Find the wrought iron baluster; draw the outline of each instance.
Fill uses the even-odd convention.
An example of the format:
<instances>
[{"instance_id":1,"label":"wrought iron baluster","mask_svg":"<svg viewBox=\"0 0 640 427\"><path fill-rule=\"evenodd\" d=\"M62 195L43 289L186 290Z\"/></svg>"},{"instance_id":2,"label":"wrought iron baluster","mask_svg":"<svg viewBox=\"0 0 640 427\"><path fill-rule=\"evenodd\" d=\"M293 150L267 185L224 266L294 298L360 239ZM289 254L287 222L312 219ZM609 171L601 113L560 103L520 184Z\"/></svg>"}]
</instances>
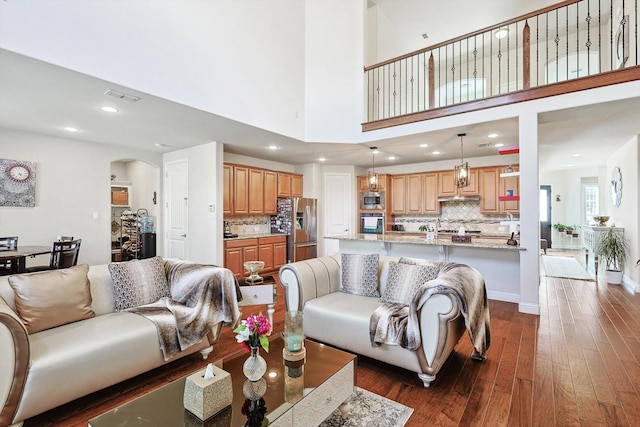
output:
<instances>
[{"instance_id":1,"label":"wrought iron baluster","mask_svg":"<svg viewBox=\"0 0 640 427\"><path fill-rule=\"evenodd\" d=\"M587 40L585 44L585 45L587 49L587 74L589 75L591 74L590 61L590 49L591 43L590 24L591 20L590 7L590 1L587 1L587 18L586 16L585 20L587 23Z\"/></svg>"},{"instance_id":2,"label":"wrought iron baluster","mask_svg":"<svg viewBox=\"0 0 640 427\"><path fill-rule=\"evenodd\" d=\"M566 62L566 80L569 80L569 32L568 34L569 26L569 11L568 7L564 7L565 12L565 16L566 20L565 25L565 34L566 42L565 40L566 46L565 52Z\"/></svg>"}]
</instances>

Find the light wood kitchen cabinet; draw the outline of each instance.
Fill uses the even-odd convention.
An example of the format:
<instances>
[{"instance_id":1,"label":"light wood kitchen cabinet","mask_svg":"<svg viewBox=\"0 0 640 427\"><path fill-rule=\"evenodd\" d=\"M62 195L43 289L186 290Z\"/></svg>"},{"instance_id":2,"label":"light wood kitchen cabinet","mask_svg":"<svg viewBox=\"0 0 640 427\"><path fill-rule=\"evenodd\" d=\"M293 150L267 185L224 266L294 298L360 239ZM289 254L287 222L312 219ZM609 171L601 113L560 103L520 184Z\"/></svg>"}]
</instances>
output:
<instances>
[{"instance_id":1,"label":"light wood kitchen cabinet","mask_svg":"<svg viewBox=\"0 0 640 427\"><path fill-rule=\"evenodd\" d=\"M454 174L453 170L449 171L443 171L439 172L439 196L471 195L479 195L478 176L478 169L471 169L469 180L471 185L458 189L454 181Z\"/></svg>"},{"instance_id":2,"label":"light wood kitchen cabinet","mask_svg":"<svg viewBox=\"0 0 640 427\"><path fill-rule=\"evenodd\" d=\"M262 237L258 239L259 245L259 260L260 260L266 263L262 272L269 272L277 270L286 263L286 236L275 236L271 237Z\"/></svg>"},{"instance_id":3,"label":"light wood kitchen cabinet","mask_svg":"<svg viewBox=\"0 0 640 427\"><path fill-rule=\"evenodd\" d=\"M510 176L506 177L501 177L499 180L499 195L506 196L508 190L513 190L513 196L519 196L519 176ZM519 213L519 200L500 201L501 207L501 213ZM518 165L511 166L516 173L519 169ZM504 172L504 167L499 168L499 172Z\"/></svg>"},{"instance_id":4,"label":"light wood kitchen cabinet","mask_svg":"<svg viewBox=\"0 0 640 427\"><path fill-rule=\"evenodd\" d=\"M422 175L420 174L405 175L405 189L406 193L405 208L405 213L412 214L418 214L422 213Z\"/></svg>"},{"instance_id":5,"label":"light wood kitchen cabinet","mask_svg":"<svg viewBox=\"0 0 640 427\"><path fill-rule=\"evenodd\" d=\"M490 168L483 168L478 171L479 176L480 192L481 197L480 204L480 209L482 213L500 213L500 203L498 199L499 183L499 168L494 167Z\"/></svg>"},{"instance_id":6,"label":"light wood kitchen cabinet","mask_svg":"<svg viewBox=\"0 0 640 427\"><path fill-rule=\"evenodd\" d=\"M233 166L224 164L223 167L223 214L233 214Z\"/></svg>"},{"instance_id":7,"label":"light wood kitchen cabinet","mask_svg":"<svg viewBox=\"0 0 640 427\"><path fill-rule=\"evenodd\" d=\"M358 185L359 191L364 192L369 192L369 183L368 179L369 179L368 175L364 176L358 176ZM387 187L387 181L389 176L385 174L379 174L378 177L378 191L386 191Z\"/></svg>"},{"instance_id":8,"label":"light wood kitchen cabinet","mask_svg":"<svg viewBox=\"0 0 640 427\"><path fill-rule=\"evenodd\" d=\"M426 173L422 174L422 212L429 214L439 214L441 211L440 204L438 201L438 173L434 172L435 173Z\"/></svg>"},{"instance_id":9,"label":"light wood kitchen cabinet","mask_svg":"<svg viewBox=\"0 0 640 427\"><path fill-rule=\"evenodd\" d=\"M291 174L291 197L303 197L303 176L301 175L295 174Z\"/></svg>"},{"instance_id":10,"label":"light wood kitchen cabinet","mask_svg":"<svg viewBox=\"0 0 640 427\"><path fill-rule=\"evenodd\" d=\"M242 166L233 166L233 206L232 210L234 214L249 214L249 168Z\"/></svg>"},{"instance_id":11,"label":"light wood kitchen cabinet","mask_svg":"<svg viewBox=\"0 0 640 427\"><path fill-rule=\"evenodd\" d=\"M239 279L245 275L244 262L258 260L259 253L258 248L258 239L242 239L240 240L225 241L224 258L225 267L232 271Z\"/></svg>"},{"instance_id":12,"label":"light wood kitchen cabinet","mask_svg":"<svg viewBox=\"0 0 640 427\"><path fill-rule=\"evenodd\" d=\"M409 175L399 175L391 176L390 180L391 196L391 214L418 214L422 213L422 174L411 174Z\"/></svg>"},{"instance_id":13,"label":"light wood kitchen cabinet","mask_svg":"<svg viewBox=\"0 0 640 427\"><path fill-rule=\"evenodd\" d=\"M264 171L262 170L250 168L249 171L249 195L248 214L264 214L264 182L263 184L264 176Z\"/></svg>"},{"instance_id":14,"label":"light wood kitchen cabinet","mask_svg":"<svg viewBox=\"0 0 640 427\"><path fill-rule=\"evenodd\" d=\"M277 172L271 171L264 171L264 178L263 182L264 188L263 210L264 214L276 214L277 210Z\"/></svg>"},{"instance_id":15,"label":"light wood kitchen cabinet","mask_svg":"<svg viewBox=\"0 0 640 427\"><path fill-rule=\"evenodd\" d=\"M395 176L391 176L390 180L391 198L391 205L390 214L405 214L405 200L406 196L405 189L405 175L397 175Z\"/></svg>"},{"instance_id":16,"label":"light wood kitchen cabinet","mask_svg":"<svg viewBox=\"0 0 640 427\"><path fill-rule=\"evenodd\" d=\"M277 197L291 197L291 176L289 173L277 172Z\"/></svg>"}]
</instances>

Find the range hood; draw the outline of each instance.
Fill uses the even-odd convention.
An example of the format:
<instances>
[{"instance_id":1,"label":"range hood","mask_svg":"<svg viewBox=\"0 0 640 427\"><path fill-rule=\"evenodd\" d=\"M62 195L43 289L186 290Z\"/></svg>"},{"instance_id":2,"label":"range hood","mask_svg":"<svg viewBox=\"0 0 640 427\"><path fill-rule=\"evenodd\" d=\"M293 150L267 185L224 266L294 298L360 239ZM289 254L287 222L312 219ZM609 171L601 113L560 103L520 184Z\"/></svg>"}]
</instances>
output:
<instances>
[{"instance_id":1,"label":"range hood","mask_svg":"<svg viewBox=\"0 0 640 427\"><path fill-rule=\"evenodd\" d=\"M438 197L438 202L453 202L474 201L479 201L481 196L477 195L456 195L454 196L446 196Z\"/></svg>"}]
</instances>

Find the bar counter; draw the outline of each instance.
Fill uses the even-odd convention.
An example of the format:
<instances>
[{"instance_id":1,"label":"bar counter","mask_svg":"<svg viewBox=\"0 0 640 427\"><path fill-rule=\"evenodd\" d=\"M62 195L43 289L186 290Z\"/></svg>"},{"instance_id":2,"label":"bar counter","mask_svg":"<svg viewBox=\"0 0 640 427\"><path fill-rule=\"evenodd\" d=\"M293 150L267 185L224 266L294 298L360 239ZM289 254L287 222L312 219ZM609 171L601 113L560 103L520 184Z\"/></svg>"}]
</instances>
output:
<instances>
[{"instance_id":1,"label":"bar counter","mask_svg":"<svg viewBox=\"0 0 640 427\"><path fill-rule=\"evenodd\" d=\"M520 246L511 246L506 244L508 237L480 237L476 235L471 235L471 243L455 242L451 241L451 235L439 235L437 239L433 240L427 240L424 235L413 235L394 233L387 233L385 234L354 234L331 236L325 236L329 239L376 242L389 243L397 243L417 245L456 246L488 249L521 250L526 250Z\"/></svg>"}]
</instances>

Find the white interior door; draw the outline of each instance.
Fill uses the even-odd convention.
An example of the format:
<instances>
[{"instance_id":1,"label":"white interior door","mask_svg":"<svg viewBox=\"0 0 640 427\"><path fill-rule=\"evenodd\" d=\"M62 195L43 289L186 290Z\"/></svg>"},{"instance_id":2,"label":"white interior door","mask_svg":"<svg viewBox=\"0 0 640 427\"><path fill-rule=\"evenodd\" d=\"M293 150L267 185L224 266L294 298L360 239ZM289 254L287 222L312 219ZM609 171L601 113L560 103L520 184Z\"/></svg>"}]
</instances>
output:
<instances>
[{"instance_id":1,"label":"white interior door","mask_svg":"<svg viewBox=\"0 0 640 427\"><path fill-rule=\"evenodd\" d=\"M188 247L187 243L188 235L188 161L185 159L165 164L166 212L166 252L166 256L171 258L188 259Z\"/></svg>"},{"instance_id":2,"label":"white interior door","mask_svg":"<svg viewBox=\"0 0 640 427\"><path fill-rule=\"evenodd\" d=\"M351 174L345 173L329 173L325 175L325 183L324 187L325 195L325 226L326 236L332 236L350 233L353 216L353 193L352 188L354 184L354 178ZM328 255L339 252L339 241L334 239L325 239L324 244L324 255Z\"/></svg>"}]
</instances>

